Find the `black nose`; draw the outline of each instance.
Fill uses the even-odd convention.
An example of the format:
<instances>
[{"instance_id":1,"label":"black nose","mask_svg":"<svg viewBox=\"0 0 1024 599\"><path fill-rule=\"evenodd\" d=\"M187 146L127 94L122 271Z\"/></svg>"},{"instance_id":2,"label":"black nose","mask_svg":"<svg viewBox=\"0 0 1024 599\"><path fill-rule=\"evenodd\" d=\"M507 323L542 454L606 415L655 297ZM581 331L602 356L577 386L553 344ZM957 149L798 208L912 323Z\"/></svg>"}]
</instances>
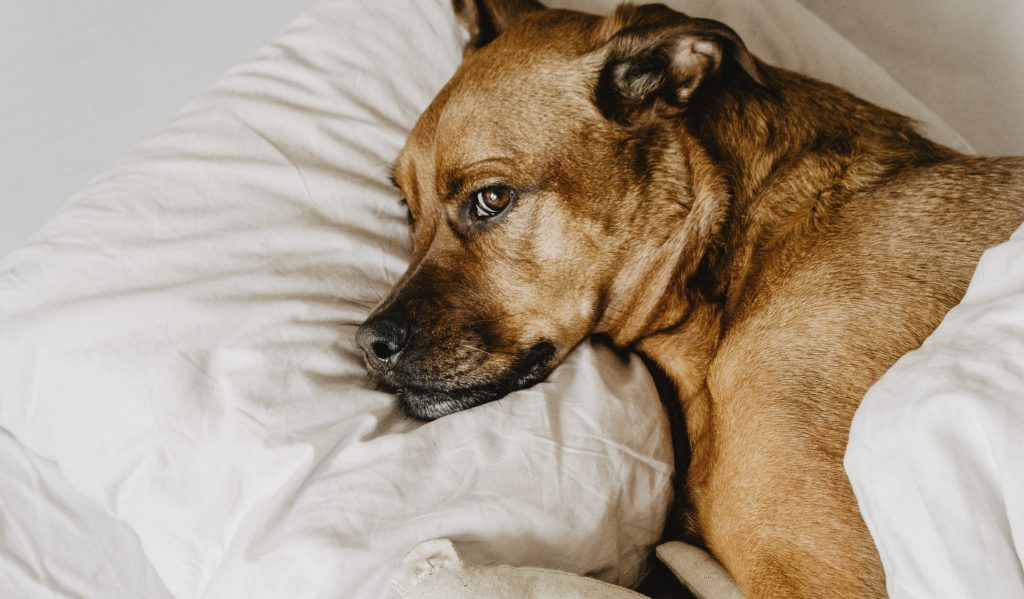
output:
<instances>
[{"instance_id":1,"label":"black nose","mask_svg":"<svg viewBox=\"0 0 1024 599\"><path fill-rule=\"evenodd\" d=\"M369 320L362 324L357 332L356 339L371 365L377 367L395 363L408 341L408 327L385 318Z\"/></svg>"}]
</instances>

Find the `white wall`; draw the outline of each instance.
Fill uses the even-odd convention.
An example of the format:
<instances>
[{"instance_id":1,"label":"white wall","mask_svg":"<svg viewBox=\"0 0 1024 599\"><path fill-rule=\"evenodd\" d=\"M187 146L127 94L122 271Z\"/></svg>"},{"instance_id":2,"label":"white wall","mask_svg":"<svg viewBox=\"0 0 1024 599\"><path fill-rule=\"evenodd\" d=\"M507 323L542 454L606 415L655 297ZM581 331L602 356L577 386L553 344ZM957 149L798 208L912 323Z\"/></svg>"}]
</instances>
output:
<instances>
[{"instance_id":1,"label":"white wall","mask_svg":"<svg viewBox=\"0 0 1024 599\"><path fill-rule=\"evenodd\" d=\"M278 32L315 0L0 0L0 256L21 244L77 190L170 119L177 109L212 83L227 68L250 57L256 49Z\"/></svg>"},{"instance_id":2,"label":"white wall","mask_svg":"<svg viewBox=\"0 0 1024 599\"><path fill-rule=\"evenodd\" d=\"M799 0L883 67L910 92L926 104L963 136L979 153L989 155L1024 154L1024 0Z\"/></svg>"}]
</instances>

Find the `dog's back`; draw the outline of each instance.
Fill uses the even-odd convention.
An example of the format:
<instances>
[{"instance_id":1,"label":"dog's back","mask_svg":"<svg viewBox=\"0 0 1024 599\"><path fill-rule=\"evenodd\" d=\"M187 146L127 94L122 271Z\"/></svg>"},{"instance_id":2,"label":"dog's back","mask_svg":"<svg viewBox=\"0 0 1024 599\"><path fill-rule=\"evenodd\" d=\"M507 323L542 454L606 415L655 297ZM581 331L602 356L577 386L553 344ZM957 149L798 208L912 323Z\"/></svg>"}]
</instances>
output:
<instances>
[{"instance_id":1,"label":"dog's back","mask_svg":"<svg viewBox=\"0 0 1024 599\"><path fill-rule=\"evenodd\" d=\"M850 422L866 390L903 354L918 347L965 292L979 256L987 247L1004 241L1024 218L1024 159L956 157L905 169L844 199L818 234L793 241L753 277L746 302L735 309L708 378L712 396L721 397L717 463L727 465L720 473L710 472L707 494L716 498L712 525L703 530L709 544L753 596L848 597L885 596L884 580L873 544L861 520L842 466Z\"/></svg>"}]
</instances>

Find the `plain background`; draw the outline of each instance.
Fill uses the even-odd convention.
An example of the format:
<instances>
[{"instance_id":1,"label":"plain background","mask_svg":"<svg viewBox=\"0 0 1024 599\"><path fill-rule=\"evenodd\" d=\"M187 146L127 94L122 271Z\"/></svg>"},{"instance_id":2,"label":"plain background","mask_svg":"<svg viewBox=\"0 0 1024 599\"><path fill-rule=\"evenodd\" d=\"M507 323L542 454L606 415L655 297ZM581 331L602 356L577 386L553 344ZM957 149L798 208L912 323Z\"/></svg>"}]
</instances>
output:
<instances>
[{"instance_id":1,"label":"plain background","mask_svg":"<svg viewBox=\"0 0 1024 599\"><path fill-rule=\"evenodd\" d=\"M260 46L274 37L317 0L0 0L0 256L20 245L93 177L102 173L139 142L155 133L187 102L209 86L227 69L250 58Z\"/></svg>"},{"instance_id":2,"label":"plain background","mask_svg":"<svg viewBox=\"0 0 1024 599\"><path fill-rule=\"evenodd\" d=\"M168 121L181 106L211 84L223 71L247 58L317 0L0 0L0 256L20 245L84 185ZM802 0L804 4L865 52L984 154L1024 154L1024 45L1018 35L1024 24L1024 0L987 0L978 3L959 0Z\"/></svg>"},{"instance_id":3,"label":"plain background","mask_svg":"<svg viewBox=\"0 0 1024 599\"><path fill-rule=\"evenodd\" d=\"M1024 155L1024 36L1024 0L856 0L799 0L884 68L911 93L931 108L984 155Z\"/></svg>"}]
</instances>

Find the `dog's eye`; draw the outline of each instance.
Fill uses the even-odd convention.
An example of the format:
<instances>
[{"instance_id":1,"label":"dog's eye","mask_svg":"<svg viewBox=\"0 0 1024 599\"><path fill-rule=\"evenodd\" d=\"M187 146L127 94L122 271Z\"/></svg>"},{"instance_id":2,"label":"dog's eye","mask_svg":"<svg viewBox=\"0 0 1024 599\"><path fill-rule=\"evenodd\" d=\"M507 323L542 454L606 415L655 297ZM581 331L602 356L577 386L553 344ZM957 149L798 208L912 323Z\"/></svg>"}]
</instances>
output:
<instances>
[{"instance_id":1,"label":"dog's eye","mask_svg":"<svg viewBox=\"0 0 1024 599\"><path fill-rule=\"evenodd\" d=\"M512 188L505 186L491 186L477 191L473 196L473 201L472 212L475 217L481 219L486 219L496 216L506 210L514 200L516 196L516 192Z\"/></svg>"}]
</instances>

